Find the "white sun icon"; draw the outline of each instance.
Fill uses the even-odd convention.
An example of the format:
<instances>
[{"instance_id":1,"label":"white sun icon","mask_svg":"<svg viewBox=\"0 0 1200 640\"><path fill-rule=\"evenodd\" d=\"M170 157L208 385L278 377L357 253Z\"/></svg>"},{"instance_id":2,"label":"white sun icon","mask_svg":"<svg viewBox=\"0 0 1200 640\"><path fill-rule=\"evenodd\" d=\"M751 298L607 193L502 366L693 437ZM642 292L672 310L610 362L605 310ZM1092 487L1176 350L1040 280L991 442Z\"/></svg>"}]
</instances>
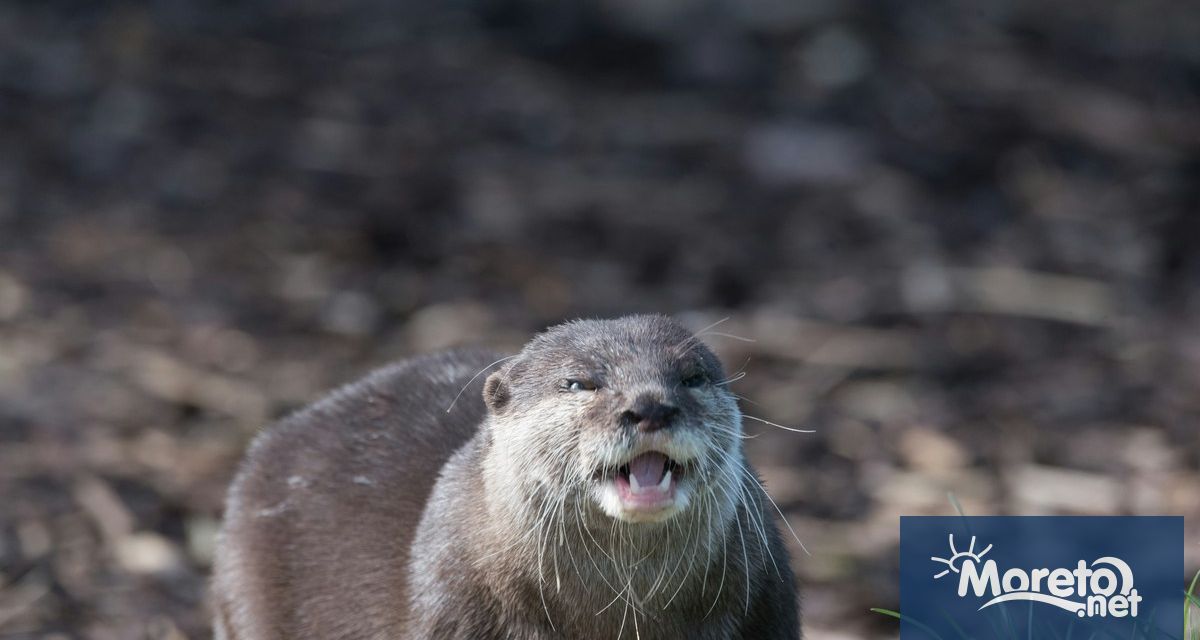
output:
<instances>
[{"instance_id":1,"label":"white sun icon","mask_svg":"<svg viewBox=\"0 0 1200 640\"><path fill-rule=\"evenodd\" d=\"M951 572L959 573L962 562L969 558L977 564L993 548L990 544L978 554L973 551L976 543L976 538L972 535L968 550L964 551L958 551L955 546L953 534L949 534L949 543L951 556L949 559L936 557L930 557L933 561L945 564L948 568L935 575L933 579L938 579Z\"/></svg>"}]
</instances>

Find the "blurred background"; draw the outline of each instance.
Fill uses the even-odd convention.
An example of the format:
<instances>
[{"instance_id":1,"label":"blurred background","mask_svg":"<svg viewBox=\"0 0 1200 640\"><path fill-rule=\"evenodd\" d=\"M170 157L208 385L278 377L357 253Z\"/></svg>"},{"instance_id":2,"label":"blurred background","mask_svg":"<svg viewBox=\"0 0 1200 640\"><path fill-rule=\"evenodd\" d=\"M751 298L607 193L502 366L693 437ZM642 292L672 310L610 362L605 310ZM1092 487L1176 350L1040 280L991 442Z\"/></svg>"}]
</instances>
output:
<instances>
[{"instance_id":1,"label":"blurred background","mask_svg":"<svg viewBox=\"0 0 1200 640\"><path fill-rule=\"evenodd\" d=\"M747 421L749 454L812 556L793 551L805 586L805 631L811 640L896 637L898 626L867 607L895 607L899 514L952 514L951 491L968 514L1179 514L1188 516L1188 571L1200 563L1200 4L1176 1L989 0L953 5L922 0L536 0L159 2L5 2L0 5L0 638L208 638L205 586L225 490L245 445L265 423L391 359L465 342L515 350L537 330L566 318L661 310L699 327L728 317L719 330L755 341L709 338L733 372L747 414L817 433L798 435Z\"/></svg>"}]
</instances>

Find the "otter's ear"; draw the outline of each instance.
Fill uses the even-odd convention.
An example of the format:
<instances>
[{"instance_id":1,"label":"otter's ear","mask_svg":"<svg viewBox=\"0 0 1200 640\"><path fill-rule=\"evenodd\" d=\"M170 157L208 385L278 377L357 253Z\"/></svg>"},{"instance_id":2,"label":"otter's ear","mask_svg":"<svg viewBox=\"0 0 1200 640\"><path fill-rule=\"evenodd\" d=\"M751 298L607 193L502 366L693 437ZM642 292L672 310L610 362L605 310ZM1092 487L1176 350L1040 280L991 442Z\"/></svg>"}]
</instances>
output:
<instances>
[{"instance_id":1,"label":"otter's ear","mask_svg":"<svg viewBox=\"0 0 1200 640\"><path fill-rule=\"evenodd\" d=\"M483 387L483 398L486 405L491 412L498 413L506 407L510 399L510 392L508 383L505 379L504 372L495 372L488 376Z\"/></svg>"}]
</instances>

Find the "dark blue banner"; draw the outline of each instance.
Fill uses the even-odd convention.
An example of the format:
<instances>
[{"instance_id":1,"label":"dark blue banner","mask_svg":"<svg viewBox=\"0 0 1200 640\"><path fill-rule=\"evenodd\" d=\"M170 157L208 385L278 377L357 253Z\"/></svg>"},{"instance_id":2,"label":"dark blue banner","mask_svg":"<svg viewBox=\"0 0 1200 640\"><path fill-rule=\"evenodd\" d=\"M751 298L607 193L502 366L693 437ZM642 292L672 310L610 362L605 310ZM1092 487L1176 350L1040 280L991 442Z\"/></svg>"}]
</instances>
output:
<instances>
[{"instance_id":1,"label":"dark blue banner","mask_svg":"<svg viewBox=\"0 0 1200 640\"><path fill-rule=\"evenodd\" d=\"M1177 639L1183 637L1184 566L1182 517L1087 517L1043 516L930 517L901 517L901 640L1023 639Z\"/></svg>"}]
</instances>

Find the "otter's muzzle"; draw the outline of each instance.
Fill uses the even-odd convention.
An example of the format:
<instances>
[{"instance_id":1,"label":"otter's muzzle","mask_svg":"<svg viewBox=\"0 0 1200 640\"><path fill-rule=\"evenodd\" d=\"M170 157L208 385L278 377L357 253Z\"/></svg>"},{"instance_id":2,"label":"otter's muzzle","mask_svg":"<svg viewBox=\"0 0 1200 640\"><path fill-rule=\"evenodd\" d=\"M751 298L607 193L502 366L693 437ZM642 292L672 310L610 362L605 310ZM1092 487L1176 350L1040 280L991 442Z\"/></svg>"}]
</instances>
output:
<instances>
[{"instance_id":1,"label":"otter's muzzle","mask_svg":"<svg viewBox=\"0 0 1200 640\"><path fill-rule=\"evenodd\" d=\"M626 427L635 426L641 433L649 433L669 428L675 424L681 412L679 407L664 403L651 397L642 395L638 398L632 407L621 412L619 418L621 425Z\"/></svg>"}]
</instances>

